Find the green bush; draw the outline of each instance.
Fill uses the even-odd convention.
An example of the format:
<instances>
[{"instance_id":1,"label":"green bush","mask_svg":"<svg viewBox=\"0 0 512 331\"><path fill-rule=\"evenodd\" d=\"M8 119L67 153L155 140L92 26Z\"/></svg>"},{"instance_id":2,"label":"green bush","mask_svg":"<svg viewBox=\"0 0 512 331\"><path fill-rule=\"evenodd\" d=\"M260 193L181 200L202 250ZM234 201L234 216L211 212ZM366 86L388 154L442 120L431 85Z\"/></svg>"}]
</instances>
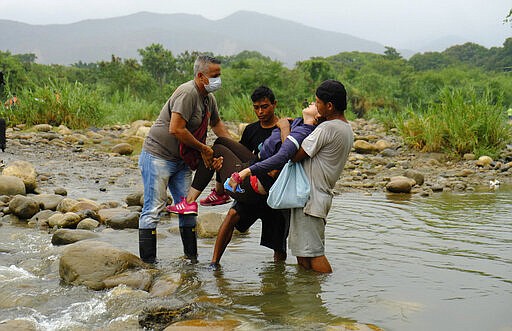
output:
<instances>
[{"instance_id":1,"label":"green bush","mask_svg":"<svg viewBox=\"0 0 512 331\"><path fill-rule=\"evenodd\" d=\"M78 82L73 84L65 81L55 81L51 80L42 86L38 86L33 88L23 88L18 94L19 104L15 107L5 112L5 116L10 124L16 124L23 123L31 125L46 123L56 126L63 124L71 128L83 128L101 123L104 116L104 110L101 106L101 97L95 90Z\"/></svg>"},{"instance_id":2,"label":"green bush","mask_svg":"<svg viewBox=\"0 0 512 331\"><path fill-rule=\"evenodd\" d=\"M487 92L479 94L473 89L454 89L446 88L441 91L439 101L429 105L426 110L413 112L410 108L405 116L396 116L395 124L407 144L415 148L428 152L438 152L442 151L461 156L466 153L473 153L479 156L485 154L496 157L512 137L512 132L500 102L495 103L495 97Z\"/></svg>"}]
</instances>

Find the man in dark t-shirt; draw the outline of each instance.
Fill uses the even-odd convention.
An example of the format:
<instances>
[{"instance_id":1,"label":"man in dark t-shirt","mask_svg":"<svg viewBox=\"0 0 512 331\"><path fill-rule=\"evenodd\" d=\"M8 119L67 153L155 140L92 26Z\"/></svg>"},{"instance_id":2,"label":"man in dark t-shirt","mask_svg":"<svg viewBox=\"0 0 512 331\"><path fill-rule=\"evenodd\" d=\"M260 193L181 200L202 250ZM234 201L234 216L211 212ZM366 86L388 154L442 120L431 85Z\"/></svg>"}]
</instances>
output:
<instances>
[{"instance_id":1,"label":"man in dark t-shirt","mask_svg":"<svg viewBox=\"0 0 512 331\"><path fill-rule=\"evenodd\" d=\"M221 258L227 246L230 241L235 228L241 232L246 232L258 219L262 219L262 231L260 244L274 250L274 261L284 261L286 258L286 239L288 234L289 222L283 215L281 211L270 208L266 203L262 205L261 203L251 204L234 201L219 229L210 266L214 269L217 269ZM258 117L258 121L247 125L242 135L240 142L257 156L259 151L259 147L265 139L269 137L273 129L277 127L278 118L275 114L275 107L277 102L271 89L264 86L260 86L255 90L251 96L255 113ZM282 134L286 134L283 129Z\"/></svg>"}]
</instances>

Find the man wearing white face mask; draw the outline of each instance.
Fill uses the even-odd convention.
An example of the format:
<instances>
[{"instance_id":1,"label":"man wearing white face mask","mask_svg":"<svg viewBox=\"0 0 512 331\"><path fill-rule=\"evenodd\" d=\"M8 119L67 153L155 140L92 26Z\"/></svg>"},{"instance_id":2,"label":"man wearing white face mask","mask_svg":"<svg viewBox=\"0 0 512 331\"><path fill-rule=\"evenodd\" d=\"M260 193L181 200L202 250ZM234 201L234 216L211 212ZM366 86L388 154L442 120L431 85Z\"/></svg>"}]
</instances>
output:
<instances>
[{"instance_id":1,"label":"man wearing white face mask","mask_svg":"<svg viewBox=\"0 0 512 331\"><path fill-rule=\"evenodd\" d=\"M221 87L221 70L220 61L210 56L202 55L197 57L194 66L194 79L179 86L164 105L157 119L151 128L143 146L139 160L139 167L141 171L144 188L144 204L139 220L139 251L141 259L148 263L154 263L156 258L156 228L159 221L159 215L166 205L167 199L167 189L168 187L175 202L186 196L191 180L191 172L196 169L199 162L204 162L206 167L214 167L213 151L211 147L205 144L208 123L216 136L231 138L226 127L220 119L215 98L212 93ZM181 237L184 249L185 257L193 262L197 262L197 241L195 231L196 215L179 215L179 224Z\"/></svg>"}]
</instances>

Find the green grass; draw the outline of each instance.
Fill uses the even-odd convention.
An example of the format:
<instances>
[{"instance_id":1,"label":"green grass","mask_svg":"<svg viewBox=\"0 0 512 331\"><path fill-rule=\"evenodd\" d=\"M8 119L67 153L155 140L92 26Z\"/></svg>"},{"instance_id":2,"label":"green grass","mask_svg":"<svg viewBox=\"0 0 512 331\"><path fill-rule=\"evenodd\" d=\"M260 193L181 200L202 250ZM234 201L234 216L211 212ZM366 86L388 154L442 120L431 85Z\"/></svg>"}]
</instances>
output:
<instances>
[{"instance_id":1,"label":"green grass","mask_svg":"<svg viewBox=\"0 0 512 331\"><path fill-rule=\"evenodd\" d=\"M110 99L104 98L102 107L105 109L105 116L102 120L102 124L120 124L131 123L137 120L155 120L161 110L162 106L161 102L154 101L150 102L133 96L128 89L123 91L115 93Z\"/></svg>"},{"instance_id":2,"label":"green grass","mask_svg":"<svg viewBox=\"0 0 512 331\"><path fill-rule=\"evenodd\" d=\"M85 86L77 82L73 84L68 82L50 80L50 81L42 86L35 87L35 89L25 88L18 94L19 104L3 114L11 125L23 123L30 125L47 123L56 126L63 124L72 128L82 128L100 123L104 115L104 110L101 106L101 97L96 91Z\"/></svg>"},{"instance_id":3,"label":"green grass","mask_svg":"<svg viewBox=\"0 0 512 331\"><path fill-rule=\"evenodd\" d=\"M466 153L473 153L478 156L487 155L493 157L497 156L507 143L511 141L512 131L500 102L495 102L496 98L486 92L479 94L472 89L446 89L441 92L439 102L432 103L423 111L414 111L410 108L401 116L396 116L394 122L405 142L410 146L426 152L444 152L455 155L461 156Z\"/></svg>"}]
</instances>

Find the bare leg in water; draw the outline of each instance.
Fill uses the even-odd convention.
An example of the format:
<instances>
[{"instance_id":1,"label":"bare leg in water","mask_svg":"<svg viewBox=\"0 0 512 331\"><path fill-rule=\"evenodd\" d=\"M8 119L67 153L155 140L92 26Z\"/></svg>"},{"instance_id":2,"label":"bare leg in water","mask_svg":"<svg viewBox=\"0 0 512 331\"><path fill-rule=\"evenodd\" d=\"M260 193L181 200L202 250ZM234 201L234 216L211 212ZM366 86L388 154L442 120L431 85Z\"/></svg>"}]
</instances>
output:
<instances>
[{"instance_id":1,"label":"bare leg in water","mask_svg":"<svg viewBox=\"0 0 512 331\"><path fill-rule=\"evenodd\" d=\"M332 268L325 255L321 255L323 256L313 257L297 257L297 261L299 265L308 270L311 270L322 273L332 273Z\"/></svg>"},{"instance_id":2,"label":"bare leg in water","mask_svg":"<svg viewBox=\"0 0 512 331\"><path fill-rule=\"evenodd\" d=\"M230 208L224 220L219 229L219 230L214 247L214 250L211 262L211 267L218 267L221 258L227 246L231 240L236 225L240 219L240 215L238 213L235 209ZM274 250L274 261L277 262L286 260L287 256L286 252Z\"/></svg>"}]
</instances>

